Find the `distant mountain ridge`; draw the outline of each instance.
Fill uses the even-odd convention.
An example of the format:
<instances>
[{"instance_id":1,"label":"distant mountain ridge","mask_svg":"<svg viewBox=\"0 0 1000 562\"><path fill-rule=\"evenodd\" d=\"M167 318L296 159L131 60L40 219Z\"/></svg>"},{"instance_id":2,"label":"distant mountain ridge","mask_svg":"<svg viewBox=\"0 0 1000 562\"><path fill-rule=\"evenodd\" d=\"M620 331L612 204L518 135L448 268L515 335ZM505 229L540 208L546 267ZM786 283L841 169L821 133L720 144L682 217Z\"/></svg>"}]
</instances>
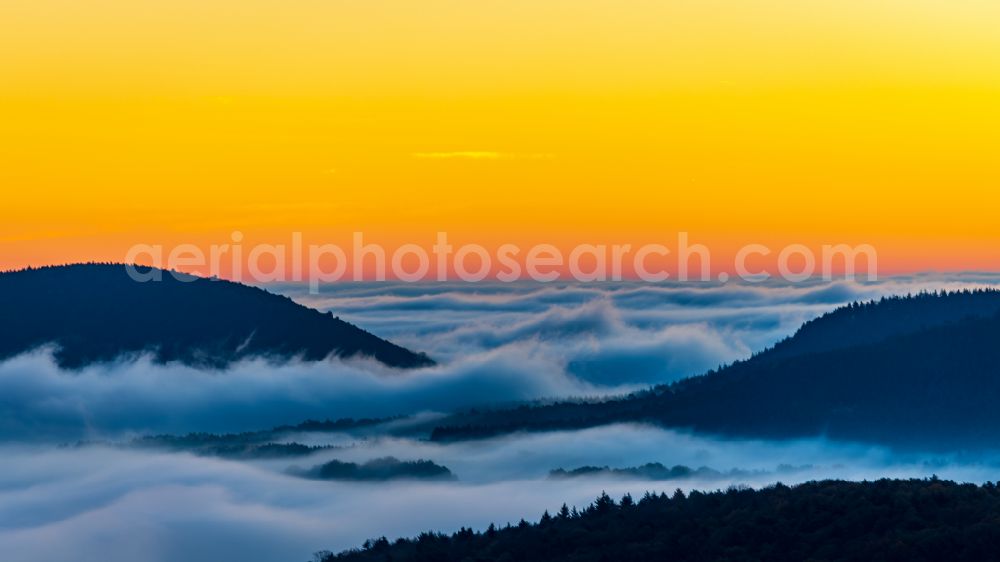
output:
<instances>
[{"instance_id":1,"label":"distant mountain ridge","mask_svg":"<svg viewBox=\"0 0 1000 562\"><path fill-rule=\"evenodd\" d=\"M123 264L74 264L0 273L0 360L46 345L53 345L55 360L63 368L79 368L92 363L110 361L129 355L148 353L158 362L177 362L200 367L222 368L237 360L259 357L278 360L297 358L311 362L331 357L370 357L392 367L410 368L434 365L430 358L394 344L331 315L301 305L284 296L242 284L163 271L160 281L135 282ZM145 273L151 268L138 268Z\"/></svg>"},{"instance_id":2,"label":"distant mountain ridge","mask_svg":"<svg viewBox=\"0 0 1000 562\"><path fill-rule=\"evenodd\" d=\"M581 428L623 422L643 422L725 436L772 438L824 437L907 447L931 447L937 449L987 448L1000 449L1000 307L1000 293L992 289L888 298L873 303L849 305L806 324L795 336L751 358L708 373L618 399L584 403L565 402L541 406L524 406L513 410L468 412L440 421L430 435L436 440L481 438L510 432Z\"/></svg>"}]
</instances>

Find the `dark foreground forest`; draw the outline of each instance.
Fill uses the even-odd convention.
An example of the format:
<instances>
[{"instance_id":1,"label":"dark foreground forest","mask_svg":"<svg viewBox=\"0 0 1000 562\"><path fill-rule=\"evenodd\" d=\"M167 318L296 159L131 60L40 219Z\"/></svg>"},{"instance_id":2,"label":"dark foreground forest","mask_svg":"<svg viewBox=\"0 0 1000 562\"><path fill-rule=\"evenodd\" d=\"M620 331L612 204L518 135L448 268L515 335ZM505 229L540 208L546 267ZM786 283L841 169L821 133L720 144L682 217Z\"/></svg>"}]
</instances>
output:
<instances>
[{"instance_id":1,"label":"dark foreground forest","mask_svg":"<svg viewBox=\"0 0 1000 562\"><path fill-rule=\"evenodd\" d=\"M872 482L821 481L790 487L780 484L759 490L737 489L707 493L648 495L635 500L628 495L617 502L605 494L581 511L564 508L554 515L544 514L540 521L475 532L465 528L452 535L425 533L414 539L368 541L363 548L338 554L316 553L320 562L489 561L703 561L707 560L832 561L844 560L871 561L976 561L1000 559L1000 488L991 483L980 486L931 479L925 480L883 480Z\"/></svg>"}]
</instances>

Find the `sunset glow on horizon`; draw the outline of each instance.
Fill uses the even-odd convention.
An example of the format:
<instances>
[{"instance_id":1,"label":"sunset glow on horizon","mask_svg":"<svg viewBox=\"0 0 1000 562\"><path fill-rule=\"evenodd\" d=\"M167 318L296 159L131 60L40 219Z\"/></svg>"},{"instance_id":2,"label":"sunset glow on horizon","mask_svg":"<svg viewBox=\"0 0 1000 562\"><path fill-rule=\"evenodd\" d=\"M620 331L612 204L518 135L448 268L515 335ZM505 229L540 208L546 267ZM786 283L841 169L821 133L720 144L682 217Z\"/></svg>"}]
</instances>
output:
<instances>
[{"instance_id":1,"label":"sunset glow on horizon","mask_svg":"<svg viewBox=\"0 0 1000 562\"><path fill-rule=\"evenodd\" d=\"M1000 165L1000 4L989 0L816 2L796 0L626 1L595 0L489 1L197 1L151 2L39 0L0 7L0 121L0 178L4 202L0 227L0 269L91 260L121 261L133 244L217 244L239 229L249 242L284 243L294 231L317 243L344 243L358 230L384 245L432 244L436 232L447 231L456 244L671 244L681 230L724 257L746 244L872 244L884 274L931 270L1000 270Z\"/></svg>"}]
</instances>

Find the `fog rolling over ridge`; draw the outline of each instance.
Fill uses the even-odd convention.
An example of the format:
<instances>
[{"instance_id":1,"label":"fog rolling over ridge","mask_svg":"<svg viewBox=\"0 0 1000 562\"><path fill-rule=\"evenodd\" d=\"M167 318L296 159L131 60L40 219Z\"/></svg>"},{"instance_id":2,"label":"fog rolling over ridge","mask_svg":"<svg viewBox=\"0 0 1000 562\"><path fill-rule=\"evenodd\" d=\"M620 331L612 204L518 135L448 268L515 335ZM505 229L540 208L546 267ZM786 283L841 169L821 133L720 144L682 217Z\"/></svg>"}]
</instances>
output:
<instances>
[{"instance_id":1,"label":"fog rolling over ridge","mask_svg":"<svg viewBox=\"0 0 1000 562\"><path fill-rule=\"evenodd\" d=\"M133 433L229 432L255 430L312 418L377 417L567 397L616 395L702 373L760 351L795 332L801 324L847 302L929 290L992 286L999 278L987 275L893 277L874 284L830 283L748 286L537 284L490 285L352 284L330 286L321 295L309 295L306 286L271 287L309 306L328 311L411 349L421 349L439 362L436 366L400 371L363 359L276 363L262 359L243 359L210 371L176 362L163 363L149 356L95 364L65 373L44 349L0 363L0 436L6 439L105 439Z\"/></svg>"},{"instance_id":2,"label":"fog rolling over ridge","mask_svg":"<svg viewBox=\"0 0 1000 562\"><path fill-rule=\"evenodd\" d=\"M0 390L0 562L1000 562L1000 32L1000 0L899 2L770 0L535 0L475 1L14 0L0 5Z\"/></svg>"},{"instance_id":3,"label":"fog rolling over ridge","mask_svg":"<svg viewBox=\"0 0 1000 562\"><path fill-rule=\"evenodd\" d=\"M1000 421L993 413L1000 398L1000 378L996 377L1000 356L996 343L1000 338L1000 292L988 289L945 293L924 293L845 306L804 325L795 335L754 356L709 373L628 396L600 402L566 403L461 415L440 421L431 437L437 440L469 439L521 430L537 431L594 426L621 421L638 421L714 434L769 438L784 438L822 435L847 441L862 441L922 449L996 448Z\"/></svg>"},{"instance_id":4,"label":"fog rolling over ridge","mask_svg":"<svg viewBox=\"0 0 1000 562\"><path fill-rule=\"evenodd\" d=\"M316 361L332 356L341 357L367 356L393 367L416 367L434 364L428 357L404 349L332 316L322 314L265 291L225 280L202 278L150 268L108 264L80 264L0 273L0 358L8 358L48 345L53 346L55 360L63 368L80 368L94 363L109 362L131 355L147 354L159 363L175 362L205 368L221 368L240 360L258 358Z\"/></svg>"},{"instance_id":5,"label":"fog rolling over ridge","mask_svg":"<svg viewBox=\"0 0 1000 562\"><path fill-rule=\"evenodd\" d=\"M850 302L930 290L994 286L1000 279L988 275L928 276L887 279L877 283L829 283L704 286L552 284L503 286L344 284L311 296L303 286L270 286L302 304L336 315L405 347L425 351L437 364L403 370L361 357L313 361L243 358L212 368L147 355L65 369L49 347L0 362L0 550L10 562L67 559L103 562L243 559L264 562L308 560L314 550L353 548L374 537L413 536L428 530L448 532L537 519L545 509L554 514L563 503L583 508L604 490L617 499L627 492L724 489L731 484L761 486L826 478L941 477L970 483L1000 479L1000 454L987 447L961 451L888 446L808 425L805 433L738 435L713 426L666 428L657 419L608 417L590 427L512 427L473 439L426 439L455 409L478 408L482 416L524 401L616 397L695 375L752 356L796 332L802 324ZM884 324L878 318L886 308L839 311L838 330L851 335L821 350L809 342L793 353L787 342L738 367L735 378L771 380L806 358L926 336L928 328L903 311L908 322ZM287 457L223 456L208 449L124 446L132 437L158 433L247 432L314 419L411 415L371 426L303 426L266 436L295 454ZM425 467L455 479L367 481L302 477L292 466L318 477L321 466L332 466L338 479L388 457L407 467ZM649 480L611 471L566 479L550 479L551 470L592 466L624 469L648 463L709 469L672 480ZM994 321L990 308L979 301L927 316L940 326ZM654 403L657 412L673 412L668 401ZM969 346L984 343L960 333ZM819 322L801 334L823 329ZM79 439L104 442L77 445Z\"/></svg>"}]
</instances>

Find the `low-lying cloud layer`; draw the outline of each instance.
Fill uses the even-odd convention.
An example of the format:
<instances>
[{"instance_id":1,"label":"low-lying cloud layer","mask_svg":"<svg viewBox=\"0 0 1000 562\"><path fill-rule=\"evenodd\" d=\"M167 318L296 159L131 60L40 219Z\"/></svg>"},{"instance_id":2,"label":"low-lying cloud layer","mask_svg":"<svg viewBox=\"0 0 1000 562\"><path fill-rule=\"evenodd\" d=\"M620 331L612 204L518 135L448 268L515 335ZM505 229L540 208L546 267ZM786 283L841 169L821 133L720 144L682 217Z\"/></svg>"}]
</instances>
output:
<instances>
[{"instance_id":1,"label":"low-lying cloud layer","mask_svg":"<svg viewBox=\"0 0 1000 562\"><path fill-rule=\"evenodd\" d=\"M75 448L0 446L0 549L6 562L34 562L40 560L72 560L83 562L251 560L257 562L304 562L314 550L354 548L368 538L410 536L426 530L453 531L464 525L483 530L489 523L516 523L520 518L537 519L543 510L556 511L563 502L585 507L603 490L616 496L654 491L726 488L730 484L766 485L777 478L767 474L709 480L641 481L603 477L562 480L546 479L548 469L584 465L630 466L647 462L711 467L722 471L738 468L773 471L778 464L813 467L779 476L786 484L819 478L922 477L932 475L975 483L997 478L1000 469L991 458L959 463L950 458L897 457L882 449L812 440L776 443L759 441L716 441L644 426L615 426L581 431L512 436L484 442L441 445L397 439L376 439L347 449L323 452L305 459L241 462L146 451L127 451L97 447ZM366 460L388 454L404 459L429 458L452 468L461 480L454 482L351 483L302 479L284 474L290 464L310 465L331 459Z\"/></svg>"},{"instance_id":2,"label":"low-lying cloud layer","mask_svg":"<svg viewBox=\"0 0 1000 562\"><path fill-rule=\"evenodd\" d=\"M518 355L487 352L421 372L402 374L368 362L293 363L275 367L263 361L243 362L224 372L208 372L179 365L155 365L147 359L112 365L101 365L70 373L60 370L47 353L28 355L0 364L0 439L21 441L118 438L124 434L198 431L231 432L259 429L311 419L398 415L430 410L448 410L456 406L596 393L596 388L567 375L528 344L518 348Z\"/></svg>"},{"instance_id":3,"label":"low-lying cloud layer","mask_svg":"<svg viewBox=\"0 0 1000 562\"><path fill-rule=\"evenodd\" d=\"M304 443L350 445L297 459L239 462L172 453L96 447L56 447L54 442L125 437L137 433L252 430L314 418L384 416L532 399L617 393L694 374L748 355L792 333L803 322L848 301L917 291L998 284L995 276L971 275L898 278L871 284L838 283L710 287L630 285L429 285L343 284L315 296L299 285L277 288L306 304L329 310L378 334L432 355L439 365L402 373L365 360L272 365L260 360L241 363L225 371L208 372L177 365L156 365L145 359L66 372L56 367L45 349L0 363L0 547L5 562L48 560L101 561L305 561L313 550L349 548L377 535L396 536L535 518L565 502L583 507L603 490L617 496L627 491L720 488L733 484L765 485L779 478L787 483L811 479L930 476L977 482L998 479L1000 459L900 456L880 448L812 440L777 442L716 440L642 426L622 425L575 431L510 436L481 442L441 444L389 437L357 438L343 434L301 434L287 437ZM458 482L339 483L301 479L286 474L289 465L310 466L333 459L360 462L390 455L406 460L430 459L456 472ZM639 482L606 476L550 481L548 470L586 465L629 467L649 462L756 472L705 481ZM780 463L807 468L774 474Z\"/></svg>"},{"instance_id":4,"label":"low-lying cloud layer","mask_svg":"<svg viewBox=\"0 0 1000 562\"><path fill-rule=\"evenodd\" d=\"M710 287L631 284L588 285L394 284L376 283L331 285L321 295L310 295L304 286L275 287L308 305L327 310L402 345L428 352L440 365L412 371L394 371L370 361L335 361L276 365L250 360L225 371L207 372L178 365L155 365L147 359L91 367L78 372L61 372L43 350L0 363L0 440L34 441L113 438L131 432L244 431L315 418L386 416L536 399L617 394L695 374L749 355L790 334L803 322L848 301L929 289L955 288L996 283L996 277L969 275L948 277L920 276L864 284L844 282L754 286L732 285Z\"/></svg>"}]
</instances>

